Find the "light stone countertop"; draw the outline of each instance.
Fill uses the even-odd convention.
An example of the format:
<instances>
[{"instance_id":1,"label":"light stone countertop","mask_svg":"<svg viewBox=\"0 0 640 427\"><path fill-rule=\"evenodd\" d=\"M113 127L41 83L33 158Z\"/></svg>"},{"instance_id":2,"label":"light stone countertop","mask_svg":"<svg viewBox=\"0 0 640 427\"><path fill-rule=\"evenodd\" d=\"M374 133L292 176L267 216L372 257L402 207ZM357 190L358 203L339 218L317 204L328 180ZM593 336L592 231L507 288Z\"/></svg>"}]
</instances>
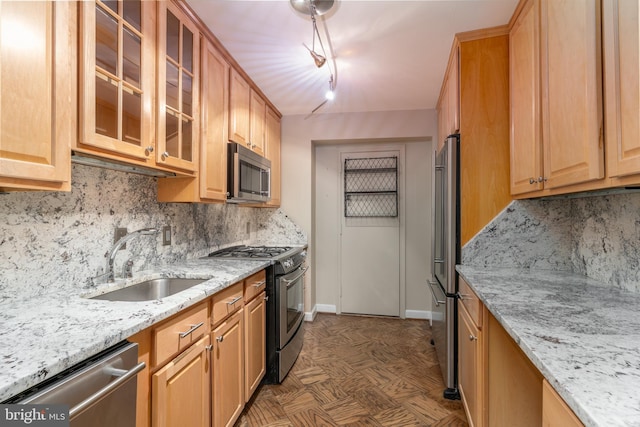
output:
<instances>
[{"instance_id":1,"label":"light stone countertop","mask_svg":"<svg viewBox=\"0 0 640 427\"><path fill-rule=\"evenodd\" d=\"M188 260L151 271L140 272L126 282L122 281L115 287L122 287L128 284L161 277L177 277L206 279L206 281L177 294L158 300L142 302L119 302L87 299L79 294L66 295L59 293L26 298L16 294L0 303L0 402L29 388L152 325L267 267L271 261L209 259Z\"/></svg>"},{"instance_id":2,"label":"light stone countertop","mask_svg":"<svg viewBox=\"0 0 640 427\"><path fill-rule=\"evenodd\" d=\"M549 270L488 268L459 265L457 269L490 311L586 426L640 426L640 294L602 285L597 281L575 273Z\"/></svg>"}]
</instances>

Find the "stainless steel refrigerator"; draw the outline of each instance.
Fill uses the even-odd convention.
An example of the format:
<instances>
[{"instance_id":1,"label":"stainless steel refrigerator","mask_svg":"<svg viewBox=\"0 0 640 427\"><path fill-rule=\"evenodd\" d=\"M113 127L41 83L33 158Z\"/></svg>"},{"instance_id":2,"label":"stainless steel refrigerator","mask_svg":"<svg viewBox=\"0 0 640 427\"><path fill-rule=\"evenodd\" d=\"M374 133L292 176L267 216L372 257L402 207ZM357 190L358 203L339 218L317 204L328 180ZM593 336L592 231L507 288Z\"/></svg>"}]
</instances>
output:
<instances>
[{"instance_id":1,"label":"stainless steel refrigerator","mask_svg":"<svg viewBox=\"0 0 640 427\"><path fill-rule=\"evenodd\" d=\"M442 148L435 152L433 211L434 224L433 231L433 268L434 276L429 285L432 295L432 343L435 347L438 359L446 385L443 395L449 399L459 399L457 376L457 299L458 283L455 265L460 262L460 208L459 159L460 135L455 133L447 138Z\"/></svg>"}]
</instances>

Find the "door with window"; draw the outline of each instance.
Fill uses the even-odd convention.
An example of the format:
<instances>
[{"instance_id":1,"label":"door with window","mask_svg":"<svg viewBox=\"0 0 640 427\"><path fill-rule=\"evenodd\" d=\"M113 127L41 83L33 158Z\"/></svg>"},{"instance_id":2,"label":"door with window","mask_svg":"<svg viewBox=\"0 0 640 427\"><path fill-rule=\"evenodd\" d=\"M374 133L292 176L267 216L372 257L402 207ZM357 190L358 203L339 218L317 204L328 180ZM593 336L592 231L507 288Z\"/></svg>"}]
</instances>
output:
<instances>
[{"instance_id":1,"label":"door with window","mask_svg":"<svg viewBox=\"0 0 640 427\"><path fill-rule=\"evenodd\" d=\"M342 187L340 276L341 282L340 311L346 313L392 316L400 316L400 205L399 200L401 151L369 151L367 152L345 152L341 153L342 177Z\"/></svg>"}]
</instances>

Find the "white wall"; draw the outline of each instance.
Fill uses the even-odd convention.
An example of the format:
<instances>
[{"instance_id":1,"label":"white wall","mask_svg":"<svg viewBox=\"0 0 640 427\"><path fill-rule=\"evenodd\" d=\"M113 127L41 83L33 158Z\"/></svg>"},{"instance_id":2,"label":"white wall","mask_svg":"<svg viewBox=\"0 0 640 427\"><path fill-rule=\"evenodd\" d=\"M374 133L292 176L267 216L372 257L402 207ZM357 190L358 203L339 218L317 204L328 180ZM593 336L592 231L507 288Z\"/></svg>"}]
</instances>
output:
<instances>
[{"instance_id":1,"label":"white wall","mask_svg":"<svg viewBox=\"0 0 640 427\"><path fill-rule=\"evenodd\" d=\"M282 210L303 229L309 238L309 252L312 269L307 279L308 288L305 294L305 311L311 312L317 303L317 295L313 272L315 243L313 215L314 142L333 141L355 142L352 140L398 140L405 138L426 139L430 137L435 141L437 134L437 115L435 109L423 110L336 114L315 114L309 117L305 115L284 116L282 122ZM413 182L413 177L408 177L407 184ZM407 300L416 297L407 293Z\"/></svg>"}]
</instances>

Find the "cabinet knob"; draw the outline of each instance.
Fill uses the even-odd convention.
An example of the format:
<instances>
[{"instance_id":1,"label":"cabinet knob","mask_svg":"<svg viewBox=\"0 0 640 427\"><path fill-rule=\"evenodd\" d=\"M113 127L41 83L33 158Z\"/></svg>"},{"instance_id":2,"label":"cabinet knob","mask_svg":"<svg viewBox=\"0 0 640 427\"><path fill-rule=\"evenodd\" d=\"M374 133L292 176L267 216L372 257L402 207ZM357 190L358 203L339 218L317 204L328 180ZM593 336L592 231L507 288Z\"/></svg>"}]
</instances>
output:
<instances>
[{"instance_id":1,"label":"cabinet knob","mask_svg":"<svg viewBox=\"0 0 640 427\"><path fill-rule=\"evenodd\" d=\"M204 348L208 351L211 352L213 348L213 346L212 345L208 345Z\"/></svg>"},{"instance_id":2,"label":"cabinet knob","mask_svg":"<svg viewBox=\"0 0 640 427\"><path fill-rule=\"evenodd\" d=\"M248 146L250 148L252 144L250 143L252 142L247 142L246 146L247 144L247 148Z\"/></svg>"},{"instance_id":3,"label":"cabinet knob","mask_svg":"<svg viewBox=\"0 0 640 427\"><path fill-rule=\"evenodd\" d=\"M540 176L537 181L540 183L548 181L547 180L547 178Z\"/></svg>"},{"instance_id":4,"label":"cabinet knob","mask_svg":"<svg viewBox=\"0 0 640 427\"><path fill-rule=\"evenodd\" d=\"M538 182L535 178L530 178L529 181L530 184L534 184Z\"/></svg>"},{"instance_id":5,"label":"cabinet knob","mask_svg":"<svg viewBox=\"0 0 640 427\"><path fill-rule=\"evenodd\" d=\"M265 296L264 299L266 301L270 300L269 299L269 296Z\"/></svg>"},{"instance_id":6,"label":"cabinet knob","mask_svg":"<svg viewBox=\"0 0 640 427\"><path fill-rule=\"evenodd\" d=\"M153 146L149 146L145 148L145 155L148 156L154 151L154 147Z\"/></svg>"},{"instance_id":7,"label":"cabinet knob","mask_svg":"<svg viewBox=\"0 0 640 427\"><path fill-rule=\"evenodd\" d=\"M163 152L161 156L162 158L162 160L166 160L170 156L169 152L165 151L166 152Z\"/></svg>"},{"instance_id":8,"label":"cabinet knob","mask_svg":"<svg viewBox=\"0 0 640 427\"><path fill-rule=\"evenodd\" d=\"M469 335L469 340L471 341L475 341L479 338L475 337L477 336Z\"/></svg>"},{"instance_id":9,"label":"cabinet knob","mask_svg":"<svg viewBox=\"0 0 640 427\"><path fill-rule=\"evenodd\" d=\"M216 341L219 342L223 342L224 338L224 336L218 336L217 338L216 336Z\"/></svg>"}]
</instances>

